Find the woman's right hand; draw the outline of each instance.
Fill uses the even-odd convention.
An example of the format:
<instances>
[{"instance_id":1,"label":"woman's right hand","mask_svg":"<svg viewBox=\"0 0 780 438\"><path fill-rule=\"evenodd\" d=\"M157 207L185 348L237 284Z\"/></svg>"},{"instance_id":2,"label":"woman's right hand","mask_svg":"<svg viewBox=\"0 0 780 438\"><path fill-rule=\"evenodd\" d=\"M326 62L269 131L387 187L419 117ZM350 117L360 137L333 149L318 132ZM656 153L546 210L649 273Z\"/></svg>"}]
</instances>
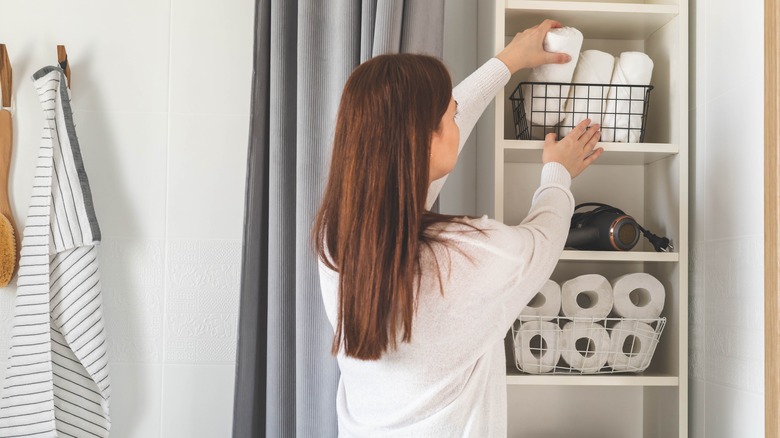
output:
<instances>
[{"instance_id":1,"label":"woman's right hand","mask_svg":"<svg viewBox=\"0 0 780 438\"><path fill-rule=\"evenodd\" d=\"M561 64L567 63L571 61L571 57L565 53L553 53L545 51L543 47L543 42L549 30L562 27L562 24L556 21L547 19L538 25L516 34L512 41L495 57L504 62L512 75L520 69L529 68L534 68L541 65L554 63Z\"/></svg>"},{"instance_id":2,"label":"woman's right hand","mask_svg":"<svg viewBox=\"0 0 780 438\"><path fill-rule=\"evenodd\" d=\"M589 126L591 120L585 119L572 129L572 131L561 140L556 142L556 133L546 134L542 159L543 163L554 162L561 163L569 172L573 179L577 176L603 153L603 148L595 148L596 145L600 138L600 125L595 125Z\"/></svg>"}]
</instances>

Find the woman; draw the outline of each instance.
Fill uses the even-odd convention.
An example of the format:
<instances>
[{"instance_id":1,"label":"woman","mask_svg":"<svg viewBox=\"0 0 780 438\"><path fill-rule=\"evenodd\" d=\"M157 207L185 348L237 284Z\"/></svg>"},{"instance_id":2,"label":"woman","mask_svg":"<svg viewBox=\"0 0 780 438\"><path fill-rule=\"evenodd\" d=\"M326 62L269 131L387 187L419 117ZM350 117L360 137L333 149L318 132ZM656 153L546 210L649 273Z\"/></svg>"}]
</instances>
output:
<instances>
[{"instance_id":1,"label":"woman","mask_svg":"<svg viewBox=\"0 0 780 438\"><path fill-rule=\"evenodd\" d=\"M476 219L435 214L429 211L448 173L454 168L459 150L484 109L516 71L548 63L568 63L569 55L544 52L541 44L548 30L562 25L550 20L516 35L509 45L452 91L449 75L440 60L420 55L384 55L368 61L356 69L347 81L340 104L329 178L313 232L320 263L321 286L326 313L335 330L333 346L341 371L337 402L340 437L433 436L506 437L506 377L503 339L513 321L551 274L563 249L574 205L569 182L600 155L598 126L586 120L559 142L552 133L545 140L541 184L535 194L528 217L519 226L508 226L485 217Z\"/></svg>"}]
</instances>

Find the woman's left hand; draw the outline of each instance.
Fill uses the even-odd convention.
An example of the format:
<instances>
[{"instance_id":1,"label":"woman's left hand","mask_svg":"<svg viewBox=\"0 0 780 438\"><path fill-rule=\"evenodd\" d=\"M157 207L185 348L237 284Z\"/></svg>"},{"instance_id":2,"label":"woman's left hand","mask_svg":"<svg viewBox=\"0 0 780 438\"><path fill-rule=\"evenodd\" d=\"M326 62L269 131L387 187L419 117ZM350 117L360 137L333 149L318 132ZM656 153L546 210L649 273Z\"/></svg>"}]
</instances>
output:
<instances>
[{"instance_id":1,"label":"woman's left hand","mask_svg":"<svg viewBox=\"0 0 780 438\"><path fill-rule=\"evenodd\" d=\"M543 42L546 35L549 30L562 27L561 23L548 19L538 25L516 34L513 40L495 57L504 62L512 74L523 68L533 68L540 65L553 63L562 64L571 61L571 57L565 53L554 53L548 52L543 49Z\"/></svg>"}]
</instances>

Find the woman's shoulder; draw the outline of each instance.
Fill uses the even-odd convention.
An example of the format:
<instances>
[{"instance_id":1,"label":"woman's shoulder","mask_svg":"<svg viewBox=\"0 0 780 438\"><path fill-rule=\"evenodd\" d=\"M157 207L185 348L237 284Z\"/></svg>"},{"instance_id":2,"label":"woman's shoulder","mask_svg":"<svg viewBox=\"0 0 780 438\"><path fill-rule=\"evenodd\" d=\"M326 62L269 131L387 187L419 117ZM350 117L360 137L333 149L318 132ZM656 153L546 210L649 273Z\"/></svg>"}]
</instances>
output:
<instances>
[{"instance_id":1,"label":"woman's shoulder","mask_svg":"<svg viewBox=\"0 0 780 438\"><path fill-rule=\"evenodd\" d=\"M437 224L434 229L438 237L450 244L454 243L460 246L475 246L493 252L503 253L505 249L512 248L518 245L518 230L501 222L484 215L480 217L461 217L449 222Z\"/></svg>"},{"instance_id":2,"label":"woman's shoulder","mask_svg":"<svg viewBox=\"0 0 780 438\"><path fill-rule=\"evenodd\" d=\"M444 234L453 233L459 233L465 231L472 231L479 230L488 233L499 231L509 227L504 224L494 219L489 218L486 214L480 217L471 217L467 216L457 217L452 221L436 223L432 228Z\"/></svg>"}]
</instances>

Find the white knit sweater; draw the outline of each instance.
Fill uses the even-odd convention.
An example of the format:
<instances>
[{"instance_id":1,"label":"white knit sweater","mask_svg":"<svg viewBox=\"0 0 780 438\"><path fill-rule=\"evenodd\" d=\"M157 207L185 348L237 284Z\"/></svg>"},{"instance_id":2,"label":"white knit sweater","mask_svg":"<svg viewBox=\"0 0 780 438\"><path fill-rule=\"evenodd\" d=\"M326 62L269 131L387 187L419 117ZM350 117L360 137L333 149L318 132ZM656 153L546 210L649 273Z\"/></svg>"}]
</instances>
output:
<instances>
[{"instance_id":1,"label":"white knit sweater","mask_svg":"<svg viewBox=\"0 0 780 438\"><path fill-rule=\"evenodd\" d=\"M540 186L534 195L529 216L518 226L508 226L485 217L467 221L486 232L482 235L461 224L444 224L436 227L451 244L449 250L443 245L435 245L434 251L442 271L444 294L440 293L436 266L429 251L422 253L423 268L418 307L413 322L411 343L402 343L375 361L360 361L340 354L337 358L341 373L336 403L340 437L505 437L507 432L506 366L503 340L513 321L551 274L563 249L574 205L570 189L570 175L560 163L548 163L543 167ZM461 148L482 112L508 81L510 74L503 62L493 58L455 88L452 93L459 105L456 121L461 132ZM327 315L332 325L336 327L338 275L320 263L321 288ZM430 206L443 185L443 179L432 183L428 199Z\"/></svg>"}]
</instances>

